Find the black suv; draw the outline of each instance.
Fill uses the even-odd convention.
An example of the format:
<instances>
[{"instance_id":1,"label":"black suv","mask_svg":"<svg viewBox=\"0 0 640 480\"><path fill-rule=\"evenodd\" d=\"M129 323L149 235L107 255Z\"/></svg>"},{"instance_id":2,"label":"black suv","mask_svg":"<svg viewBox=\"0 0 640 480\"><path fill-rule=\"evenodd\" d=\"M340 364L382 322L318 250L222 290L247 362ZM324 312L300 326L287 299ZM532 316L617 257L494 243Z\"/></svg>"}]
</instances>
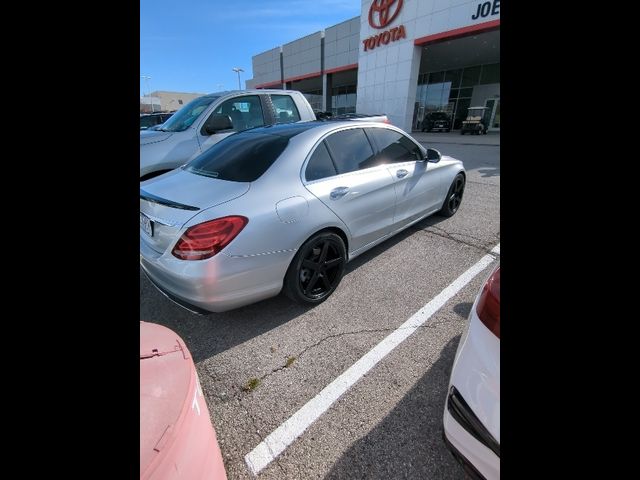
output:
<instances>
[{"instance_id":1,"label":"black suv","mask_svg":"<svg viewBox=\"0 0 640 480\"><path fill-rule=\"evenodd\" d=\"M173 113L162 113L140 114L140 130L144 130L149 129L154 126L162 124L168 120L173 114Z\"/></svg>"},{"instance_id":2,"label":"black suv","mask_svg":"<svg viewBox=\"0 0 640 480\"><path fill-rule=\"evenodd\" d=\"M451 120L449 116L446 112L430 112L425 115L422 125L421 132L429 132L433 130L443 130L447 132L451 131Z\"/></svg>"}]
</instances>

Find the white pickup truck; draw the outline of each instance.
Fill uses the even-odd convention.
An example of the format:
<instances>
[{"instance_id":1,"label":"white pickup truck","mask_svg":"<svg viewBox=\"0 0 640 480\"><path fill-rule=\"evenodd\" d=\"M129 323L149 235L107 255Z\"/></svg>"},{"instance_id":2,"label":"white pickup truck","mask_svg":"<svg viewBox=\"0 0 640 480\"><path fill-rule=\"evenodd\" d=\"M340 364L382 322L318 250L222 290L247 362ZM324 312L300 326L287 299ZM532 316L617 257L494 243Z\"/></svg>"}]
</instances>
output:
<instances>
[{"instance_id":1,"label":"white pickup truck","mask_svg":"<svg viewBox=\"0 0 640 480\"><path fill-rule=\"evenodd\" d=\"M184 106L163 124L153 130L141 130L140 135L140 182L181 166L194 158L224 138L234 133L259 126L302 121L313 121L317 119L310 104L301 92L289 90L245 90L213 93L197 98ZM386 115L369 116L352 114L340 118L357 120L362 119L388 122Z\"/></svg>"}]
</instances>

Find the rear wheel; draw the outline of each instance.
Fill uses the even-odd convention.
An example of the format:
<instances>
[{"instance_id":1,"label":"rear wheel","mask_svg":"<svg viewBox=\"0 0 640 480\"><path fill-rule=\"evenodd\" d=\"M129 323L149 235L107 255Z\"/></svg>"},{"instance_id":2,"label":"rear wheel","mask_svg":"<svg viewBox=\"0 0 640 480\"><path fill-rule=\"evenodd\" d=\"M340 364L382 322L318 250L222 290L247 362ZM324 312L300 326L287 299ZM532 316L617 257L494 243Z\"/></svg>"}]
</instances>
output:
<instances>
[{"instance_id":1,"label":"rear wheel","mask_svg":"<svg viewBox=\"0 0 640 480\"><path fill-rule=\"evenodd\" d=\"M456 213L461 203L465 185L465 179L463 174L459 173L454 179L451 185L441 209L438 213L443 216L450 217Z\"/></svg>"},{"instance_id":2,"label":"rear wheel","mask_svg":"<svg viewBox=\"0 0 640 480\"><path fill-rule=\"evenodd\" d=\"M309 305L319 304L328 298L335 290L340 282L343 275L346 262L346 249L342 238L333 232L321 232L309 239L300 249L294 258L285 276L283 292L292 300L299 303Z\"/></svg>"}]
</instances>

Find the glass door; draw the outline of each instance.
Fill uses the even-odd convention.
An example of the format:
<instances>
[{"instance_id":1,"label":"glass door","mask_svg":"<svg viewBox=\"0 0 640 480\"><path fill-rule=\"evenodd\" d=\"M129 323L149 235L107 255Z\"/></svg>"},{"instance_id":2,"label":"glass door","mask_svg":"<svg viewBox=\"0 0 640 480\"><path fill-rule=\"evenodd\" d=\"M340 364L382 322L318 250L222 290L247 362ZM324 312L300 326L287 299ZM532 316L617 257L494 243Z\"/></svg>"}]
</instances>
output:
<instances>
[{"instance_id":1,"label":"glass door","mask_svg":"<svg viewBox=\"0 0 640 480\"><path fill-rule=\"evenodd\" d=\"M488 125L488 131L500 131L500 99L494 99L488 99L484 102L487 109L485 112L486 117L484 118L487 120L485 124Z\"/></svg>"}]
</instances>

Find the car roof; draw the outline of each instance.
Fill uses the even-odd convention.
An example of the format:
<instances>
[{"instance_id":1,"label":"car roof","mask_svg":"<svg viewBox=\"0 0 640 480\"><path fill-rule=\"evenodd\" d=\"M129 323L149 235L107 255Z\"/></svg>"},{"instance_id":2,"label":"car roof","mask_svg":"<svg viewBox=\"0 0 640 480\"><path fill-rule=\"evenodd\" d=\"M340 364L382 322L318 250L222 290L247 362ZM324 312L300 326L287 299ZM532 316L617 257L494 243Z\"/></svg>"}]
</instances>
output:
<instances>
[{"instance_id":1,"label":"car roof","mask_svg":"<svg viewBox=\"0 0 640 480\"><path fill-rule=\"evenodd\" d=\"M253 94L276 93L291 93L293 92L298 93L302 93L297 90L293 90L271 89L247 89L243 90L229 90L214 92L204 95L205 96L223 96L233 94Z\"/></svg>"},{"instance_id":2,"label":"car roof","mask_svg":"<svg viewBox=\"0 0 640 480\"><path fill-rule=\"evenodd\" d=\"M383 128L396 129L394 126L384 123L371 121L372 122L362 121L357 122L341 120L331 121L308 121L271 125L253 128L239 133L255 134L276 135L290 139L295 136L304 132L317 129L319 134L323 134L343 127L379 127Z\"/></svg>"}]
</instances>

